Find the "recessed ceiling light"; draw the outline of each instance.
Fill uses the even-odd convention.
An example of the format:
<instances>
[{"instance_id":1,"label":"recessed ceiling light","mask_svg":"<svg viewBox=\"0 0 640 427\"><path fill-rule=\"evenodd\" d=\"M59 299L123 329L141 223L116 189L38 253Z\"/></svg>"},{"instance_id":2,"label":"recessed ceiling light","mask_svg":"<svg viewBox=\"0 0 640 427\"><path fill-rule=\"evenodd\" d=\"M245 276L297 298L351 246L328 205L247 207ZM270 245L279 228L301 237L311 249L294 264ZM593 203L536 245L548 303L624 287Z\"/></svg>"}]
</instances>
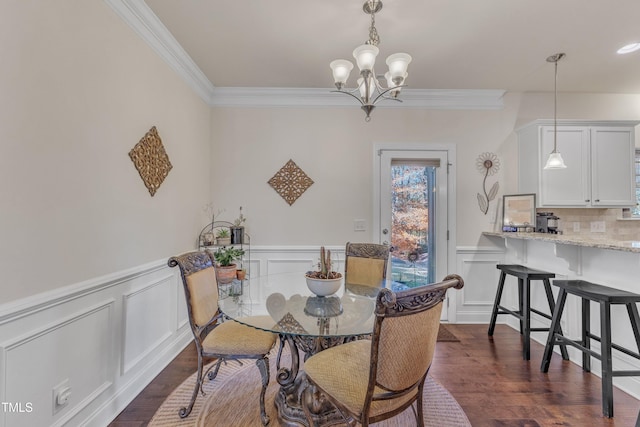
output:
<instances>
[{"instance_id":1,"label":"recessed ceiling light","mask_svg":"<svg viewBox=\"0 0 640 427\"><path fill-rule=\"evenodd\" d=\"M619 49L617 51L618 54L625 54L630 53L636 51L640 49L640 43L633 43L626 45Z\"/></svg>"}]
</instances>

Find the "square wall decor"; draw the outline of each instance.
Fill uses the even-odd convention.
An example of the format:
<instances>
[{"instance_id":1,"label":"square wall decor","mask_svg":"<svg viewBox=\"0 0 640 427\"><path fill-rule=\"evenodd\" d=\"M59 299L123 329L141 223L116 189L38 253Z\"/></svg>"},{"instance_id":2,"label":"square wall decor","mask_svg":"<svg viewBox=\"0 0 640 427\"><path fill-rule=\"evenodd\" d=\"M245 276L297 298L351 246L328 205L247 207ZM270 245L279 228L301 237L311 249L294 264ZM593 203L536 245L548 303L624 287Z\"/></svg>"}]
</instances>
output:
<instances>
[{"instance_id":1,"label":"square wall decor","mask_svg":"<svg viewBox=\"0 0 640 427\"><path fill-rule=\"evenodd\" d=\"M154 125L134 147L129 153L129 155L149 192L153 197L156 192L172 168L172 166L155 126Z\"/></svg>"},{"instance_id":2,"label":"square wall decor","mask_svg":"<svg viewBox=\"0 0 640 427\"><path fill-rule=\"evenodd\" d=\"M268 183L290 206L315 182L311 178L290 159L268 182Z\"/></svg>"}]
</instances>

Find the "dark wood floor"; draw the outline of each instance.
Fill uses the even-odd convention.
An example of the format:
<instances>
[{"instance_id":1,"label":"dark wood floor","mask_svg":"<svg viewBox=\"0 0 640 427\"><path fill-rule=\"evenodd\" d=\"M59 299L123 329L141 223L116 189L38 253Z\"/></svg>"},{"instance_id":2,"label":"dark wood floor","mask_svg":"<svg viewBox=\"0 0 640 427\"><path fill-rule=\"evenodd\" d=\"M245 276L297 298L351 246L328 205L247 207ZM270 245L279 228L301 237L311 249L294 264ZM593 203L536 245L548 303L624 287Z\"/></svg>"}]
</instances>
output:
<instances>
[{"instance_id":1,"label":"dark wood floor","mask_svg":"<svg viewBox=\"0 0 640 427\"><path fill-rule=\"evenodd\" d=\"M489 426L493 427L580 426L596 427L601 426L633 427L640 409L640 402L617 388L614 392L615 417L611 419L602 417L600 378L588 373L584 373L578 365L562 360L560 356L554 355L548 374L541 373L539 369L543 350L543 345L532 342L531 361L522 361L520 336L518 332L504 325L497 325L493 338L487 337L487 325L448 325L449 329L459 338L460 342L439 342L430 374L446 387L462 406L474 427ZM123 427L146 426L158 407L169 393L196 369L195 347L190 345L113 421L111 427Z\"/></svg>"}]
</instances>

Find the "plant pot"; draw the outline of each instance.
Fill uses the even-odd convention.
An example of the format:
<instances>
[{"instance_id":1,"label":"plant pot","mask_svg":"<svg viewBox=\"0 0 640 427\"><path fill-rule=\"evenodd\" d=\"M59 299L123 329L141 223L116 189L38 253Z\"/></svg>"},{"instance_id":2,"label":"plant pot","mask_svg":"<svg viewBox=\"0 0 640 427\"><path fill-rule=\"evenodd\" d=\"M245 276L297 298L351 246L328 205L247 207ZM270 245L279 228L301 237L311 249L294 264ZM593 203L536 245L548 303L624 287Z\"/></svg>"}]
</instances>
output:
<instances>
[{"instance_id":1,"label":"plant pot","mask_svg":"<svg viewBox=\"0 0 640 427\"><path fill-rule=\"evenodd\" d=\"M342 281L342 277L331 279L319 279L310 277L305 275L307 286L312 293L318 296L327 296L336 293L339 289Z\"/></svg>"},{"instance_id":2,"label":"plant pot","mask_svg":"<svg viewBox=\"0 0 640 427\"><path fill-rule=\"evenodd\" d=\"M222 246L226 246L231 244L231 238L229 237L219 237L216 239L217 245Z\"/></svg>"},{"instance_id":3,"label":"plant pot","mask_svg":"<svg viewBox=\"0 0 640 427\"><path fill-rule=\"evenodd\" d=\"M202 234L202 245L205 246L210 246L214 244L215 238L213 233L209 232Z\"/></svg>"},{"instance_id":4,"label":"plant pot","mask_svg":"<svg viewBox=\"0 0 640 427\"><path fill-rule=\"evenodd\" d=\"M244 242L244 227L242 226L233 226L235 227L230 227L231 233L231 243L236 244L243 244Z\"/></svg>"},{"instance_id":5,"label":"plant pot","mask_svg":"<svg viewBox=\"0 0 640 427\"><path fill-rule=\"evenodd\" d=\"M246 270L244 269L239 269L237 270L236 271L236 275L237 279L241 281L246 279Z\"/></svg>"},{"instance_id":6,"label":"plant pot","mask_svg":"<svg viewBox=\"0 0 640 427\"><path fill-rule=\"evenodd\" d=\"M228 266L216 266L215 268L216 276L218 284L227 284L232 282L236 277L236 264L232 264Z\"/></svg>"}]
</instances>

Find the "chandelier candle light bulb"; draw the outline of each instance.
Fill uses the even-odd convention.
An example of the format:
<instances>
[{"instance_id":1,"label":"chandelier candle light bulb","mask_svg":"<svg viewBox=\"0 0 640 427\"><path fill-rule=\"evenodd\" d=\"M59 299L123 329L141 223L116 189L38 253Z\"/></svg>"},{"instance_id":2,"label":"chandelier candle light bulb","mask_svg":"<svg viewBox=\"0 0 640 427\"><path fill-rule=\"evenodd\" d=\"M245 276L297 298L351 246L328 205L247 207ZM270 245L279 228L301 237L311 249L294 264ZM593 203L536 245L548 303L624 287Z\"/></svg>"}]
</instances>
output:
<instances>
[{"instance_id":1,"label":"chandelier candle light bulb","mask_svg":"<svg viewBox=\"0 0 640 427\"><path fill-rule=\"evenodd\" d=\"M375 24L375 14L382 9L382 0L367 0L363 5L363 11L371 16L371 23L369 29L369 39L364 44L357 47L353 52L359 71L360 76L357 80L357 88L350 90L345 88L350 73L354 65L349 61L341 59L332 61L329 65L333 72L334 83L338 92L349 95L357 100L361 104L361 108L366 114L365 121L370 121L370 114L377 102L383 99L395 100L401 102L398 96L408 75L407 68L412 59L408 53L398 53L390 55L385 61L390 70L383 75L376 75L374 68L376 58L379 52L378 45L380 39Z\"/></svg>"}]
</instances>

